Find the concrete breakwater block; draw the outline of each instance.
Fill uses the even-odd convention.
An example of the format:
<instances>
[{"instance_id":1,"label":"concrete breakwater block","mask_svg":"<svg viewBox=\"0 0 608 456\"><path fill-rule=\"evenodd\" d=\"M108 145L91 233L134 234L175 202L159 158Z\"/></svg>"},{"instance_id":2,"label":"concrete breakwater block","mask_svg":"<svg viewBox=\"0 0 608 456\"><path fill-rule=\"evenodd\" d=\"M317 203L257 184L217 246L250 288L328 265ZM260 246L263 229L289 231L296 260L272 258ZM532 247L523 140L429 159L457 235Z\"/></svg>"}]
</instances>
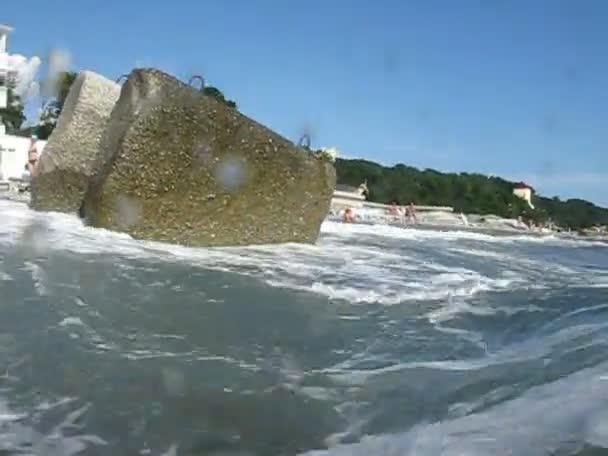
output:
<instances>
[{"instance_id":1,"label":"concrete breakwater block","mask_svg":"<svg viewBox=\"0 0 608 456\"><path fill-rule=\"evenodd\" d=\"M130 74L115 106L101 142L100 155L103 163L90 183L83 206L86 220L93 226L126 232L136 238L198 246L220 246L295 242L314 243L318 237L321 224L328 212L336 180L335 168L332 164L302 149L234 109L162 72L150 69L137 69Z\"/></svg>"},{"instance_id":2,"label":"concrete breakwater block","mask_svg":"<svg viewBox=\"0 0 608 456\"><path fill-rule=\"evenodd\" d=\"M113 108L120 95L121 86L114 82L91 71L83 71L77 76L70 89L55 128L50 137L38 164L31 186L31 208L42 211L77 212L80 208L90 180L95 168L100 166L99 144Z\"/></svg>"}]
</instances>

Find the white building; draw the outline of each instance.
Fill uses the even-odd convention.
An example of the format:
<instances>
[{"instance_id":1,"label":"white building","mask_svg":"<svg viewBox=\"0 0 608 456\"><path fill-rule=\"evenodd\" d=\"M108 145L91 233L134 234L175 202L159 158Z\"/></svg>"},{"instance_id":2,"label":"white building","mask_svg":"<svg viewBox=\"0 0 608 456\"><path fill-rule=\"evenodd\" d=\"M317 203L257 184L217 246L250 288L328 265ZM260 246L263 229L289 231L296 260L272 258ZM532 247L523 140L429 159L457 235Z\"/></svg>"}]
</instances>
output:
<instances>
[{"instance_id":1,"label":"white building","mask_svg":"<svg viewBox=\"0 0 608 456\"><path fill-rule=\"evenodd\" d=\"M10 74L9 59L7 48L7 36L12 30L12 28L8 26L0 24L0 109L7 107L7 100L9 80L12 75Z\"/></svg>"},{"instance_id":2,"label":"white building","mask_svg":"<svg viewBox=\"0 0 608 456\"><path fill-rule=\"evenodd\" d=\"M24 174L26 165L28 160L28 153L32 139L27 137L22 137L5 134L3 125L0 125L0 181L7 181L17 179L21 179ZM39 155L41 154L47 141L37 140L36 145Z\"/></svg>"},{"instance_id":3,"label":"white building","mask_svg":"<svg viewBox=\"0 0 608 456\"><path fill-rule=\"evenodd\" d=\"M366 195L368 192L366 182L357 187L353 187L341 185L337 185L331 201L331 209L337 211L348 208L354 209L354 208L362 208L366 199Z\"/></svg>"},{"instance_id":4,"label":"white building","mask_svg":"<svg viewBox=\"0 0 608 456\"><path fill-rule=\"evenodd\" d=\"M6 134L6 130L4 124L0 121L0 182L5 182L16 179L21 179L25 172L25 168L28 160L28 153L32 140L31 138L15 136ZM9 57L7 45L7 36L13 29L8 26L0 24L0 108L6 108L7 104L7 97L9 88L13 88L16 80L16 69L11 66L11 60ZM47 141L36 141L36 147L40 155Z\"/></svg>"},{"instance_id":5,"label":"white building","mask_svg":"<svg viewBox=\"0 0 608 456\"><path fill-rule=\"evenodd\" d=\"M531 209L534 209L534 205L532 203L533 188L522 182L519 183L515 184L513 190L513 194L519 198L520 198L527 202L527 203Z\"/></svg>"}]
</instances>

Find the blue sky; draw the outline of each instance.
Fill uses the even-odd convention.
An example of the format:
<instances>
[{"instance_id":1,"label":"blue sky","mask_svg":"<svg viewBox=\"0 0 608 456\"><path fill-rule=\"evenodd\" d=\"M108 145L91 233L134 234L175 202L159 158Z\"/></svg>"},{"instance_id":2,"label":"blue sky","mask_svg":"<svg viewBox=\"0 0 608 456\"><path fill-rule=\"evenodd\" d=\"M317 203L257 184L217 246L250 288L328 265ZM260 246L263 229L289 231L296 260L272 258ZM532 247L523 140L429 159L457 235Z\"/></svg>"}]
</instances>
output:
<instances>
[{"instance_id":1,"label":"blue sky","mask_svg":"<svg viewBox=\"0 0 608 456\"><path fill-rule=\"evenodd\" d=\"M199 73L237 102L242 111L295 141L307 129L312 130L313 146L337 146L342 155L448 171L476 171L527 180L546 196L583 197L608 207L608 1L517 0L402 1L338 0L281 1L277 0L178 0L172 1L102 0L31 0L3 5L0 21L16 26L9 43L11 51L43 57L51 46L70 51L74 69L92 69L114 79L136 66L155 66L183 78Z\"/></svg>"}]
</instances>

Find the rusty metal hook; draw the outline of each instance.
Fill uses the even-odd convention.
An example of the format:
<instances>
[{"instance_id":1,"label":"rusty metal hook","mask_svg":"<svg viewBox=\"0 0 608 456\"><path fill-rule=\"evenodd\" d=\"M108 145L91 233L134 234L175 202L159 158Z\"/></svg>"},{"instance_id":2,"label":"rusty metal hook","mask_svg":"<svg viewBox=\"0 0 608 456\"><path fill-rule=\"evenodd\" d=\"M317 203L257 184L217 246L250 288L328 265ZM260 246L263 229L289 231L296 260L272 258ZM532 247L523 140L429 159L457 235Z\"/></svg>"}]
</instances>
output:
<instances>
[{"instance_id":1,"label":"rusty metal hook","mask_svg":"<svg viewBox=\"0 0 608 456\"><path fill-rule=\"evenodd\" d=\"M304 133L300 138L298 142L298 146L301 147L308 149L310 149L311 143L311 138L309 134L308 133Z\"/></svg>"},{"instance_id":2,"label":"rusty metal hook","mask_svg":"<svg viewBox=\"0 0 608 456\"><path fill-rule=\"evenodd\" d=\"M128 74L124 74L120 76L114 81L119 84L120 84L128 79Z\"/></svg>"},{"instance_id":3,"label":"rusty metal hook","mask_svg":"<svg viewBox=\"0 0 608 456\"><path fill-rule=\"evenodd\" d=\"M198 75L195 75L191 76L187 84L194 87L193 84L195 81L199 81L200 82L200 86L199 90L202 91L204 90L205 86L205 80L202 76Z\"/></svg>"}]
</instances>

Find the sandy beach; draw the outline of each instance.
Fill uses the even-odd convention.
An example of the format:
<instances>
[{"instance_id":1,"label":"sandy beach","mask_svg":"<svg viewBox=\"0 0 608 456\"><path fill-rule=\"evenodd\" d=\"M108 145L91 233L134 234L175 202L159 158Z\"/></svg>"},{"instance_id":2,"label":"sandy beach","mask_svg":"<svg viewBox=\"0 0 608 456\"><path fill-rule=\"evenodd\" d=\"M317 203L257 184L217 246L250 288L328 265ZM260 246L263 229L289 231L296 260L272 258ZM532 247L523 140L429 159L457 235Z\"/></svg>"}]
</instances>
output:
<instances>
[{"instance_id":1,"label":"sandy beach","mask_svg":"<svg viewBox=\"0 0 608 456\"><path fill-rule=\"evenodd\" d=\"M495 215L487 215L467 214L463 216L457 213L438 211L419 212L416 216L416 221L408 221L404 216L387 215L382 210L362 208L355 211L353 223L371 225L387 225L407 229L442 231L458 231L498 236L510 236L555 237L561 238L604 242L608 242L608 237L600 235L589 235L585 236L574 232L563 232L546 229L531 229L514 219L501 218ZM327 220L342 222L342 216L340 211L332 211Z\"/></svg>"}]
</instances>

